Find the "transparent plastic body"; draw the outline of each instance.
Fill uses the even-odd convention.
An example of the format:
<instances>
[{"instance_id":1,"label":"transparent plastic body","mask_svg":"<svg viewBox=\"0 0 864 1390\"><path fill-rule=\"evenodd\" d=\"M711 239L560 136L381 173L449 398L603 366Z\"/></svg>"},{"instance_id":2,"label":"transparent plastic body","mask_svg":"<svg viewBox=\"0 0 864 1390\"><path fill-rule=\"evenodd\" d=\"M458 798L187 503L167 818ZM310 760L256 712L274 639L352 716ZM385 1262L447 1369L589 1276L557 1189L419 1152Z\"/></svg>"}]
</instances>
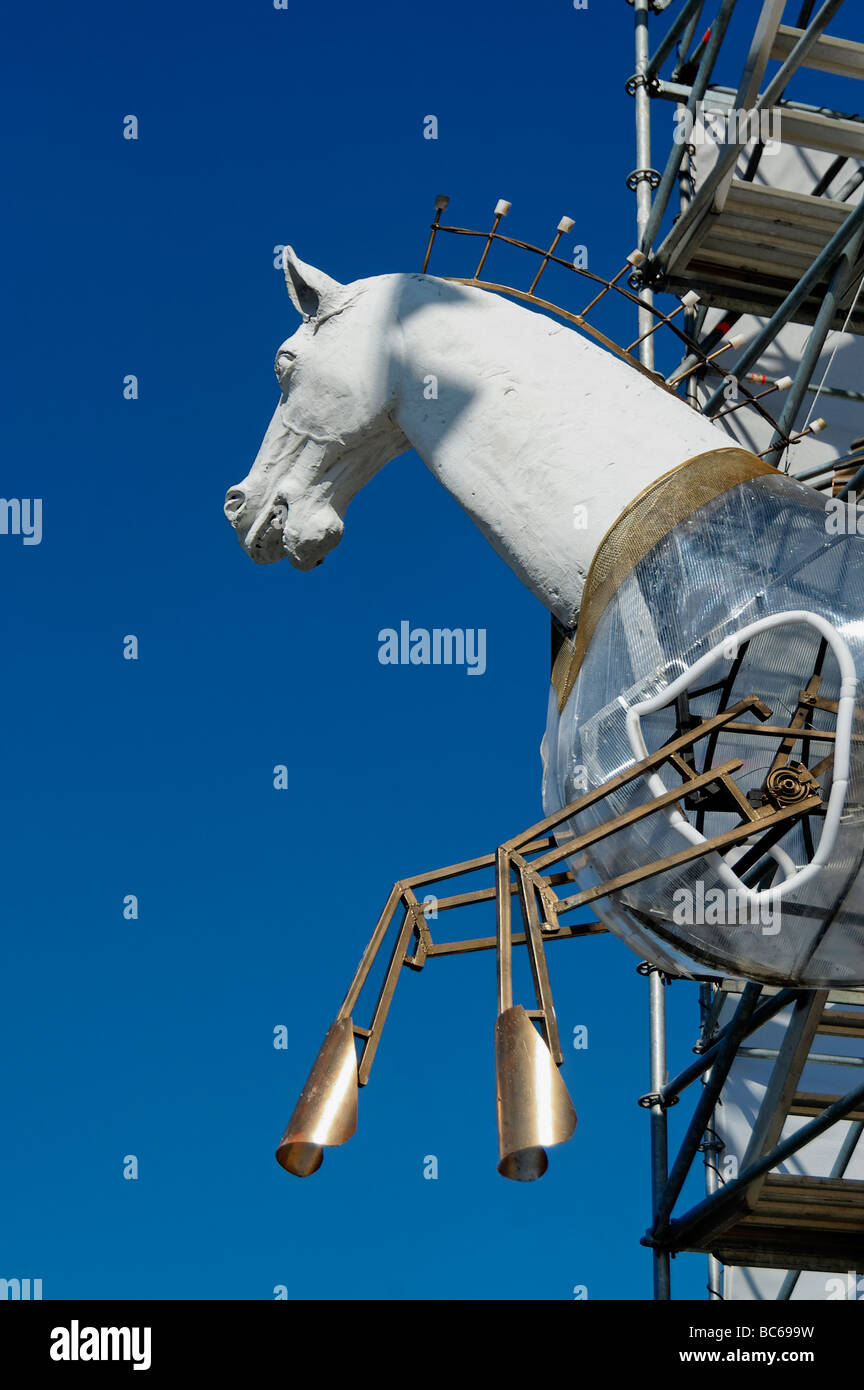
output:
<instances>
[{"instance_id":1,"label":"transparent plastic body","mask_svg":"<svg viewBox=\"0 0 864 1390\"><path fill-rule=\"evenodd\" d=\"M822 495L782 476L766 475L728 490L675 527L625 577L601 616L563 713L552 691L544 748L544 809L551 814L636 762L633 708L658 697L716 648L756 624L733 673L734 644L687 682L685 713L704 720L747 696L756 695L772 710L768 724L788 726L815 671L821 676L817 697L864 711L864 539L855 532L856 512L839 528ZM757 887L736 891L734 864L750 846L700 856L594 902L600 920L640 954L671 971L706 978L728 974L782 985L864 985L864 740L864 719L853 716L843 739L836 711L809 710L806 722L815 730L838 731L834 741L796 742L788 756L812 770L826 805L837 777L836 816L811 816L782 833ZM695 808L682 801L594 844L568 863L583 890L636 867L680 852L695 838L681 820L710 839L741 823L732 810ZM740 758L734 781L757 802L781 739L723 731L694 745L696 771ZM559 828L558 843L650 800L656 793L642 776ZM638 725L649 753L677 735L681 701L642 715ZM657 771L664 787L680 787L682 777L667 764ZM806 613L822 623L796 620L767 625L774 615ZM849 760L841 777L841 754Z\"/></svg>"}]
</instances>

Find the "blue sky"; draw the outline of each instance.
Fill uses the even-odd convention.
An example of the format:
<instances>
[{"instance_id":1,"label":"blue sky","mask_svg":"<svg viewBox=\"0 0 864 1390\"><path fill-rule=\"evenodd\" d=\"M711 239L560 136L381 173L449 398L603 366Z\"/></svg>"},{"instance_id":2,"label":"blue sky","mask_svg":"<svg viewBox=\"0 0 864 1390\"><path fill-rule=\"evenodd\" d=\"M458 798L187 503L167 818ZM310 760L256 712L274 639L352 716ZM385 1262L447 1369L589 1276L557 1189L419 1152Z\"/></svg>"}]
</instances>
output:
<instances>
[{"instance_id":1,"label":"blue sky","mask_svg":"<svg viewBox=\"0 0 864 1390\"><path fill-rule=\"evenodd\" d=\"M562 1034L587 1024L588 1051L568 1050L564 1071L581 1123L540 1184L512 1185L496 1175L493 1052L494 956L439 961L401 980L353 1141L303 1184L277 1167L272 1151L393 879L488 850L539 815L540 749L548 686L548 618L412 453L392 463L352 505L342 546L313 574L250 564L221 516L224 490L247 473L275 404L274 348L298 326L272 255L281 242L341 280L420 267L435 194L450 193L452 220L486 227L497 198L511 199L510 233L543 242L567 213L595 271L614 273L634 243L632 103L623 86L633 67L631 10L603 0L578 13L567 3L411 6L226 4L62 5L51 0L12 15L3 100L8 193L4 496L43 498L42 544L0 536L5 605L3 1022L2 1276L42 1277L45 1297L268 1299L283 1284L291 1297L566 1299L582 1284L592 1299L650 1297L648 1126L635 1098L647 1088L647 987L626 947L609 937L549 949ZM487 629L487 671L379 665L377 632L400 623ZM697 1028L695 987L669 991L675 1057L684 1065ZM674 1263L676 1297L704 1296L705 1261L684 1255ZM473 249L447 246L440 272L470 273ZM122 139L124 115L138 115L139 140ZM422 139L426 114L439 116L439 140ZM123 378L139 377L139 400L123 400ZM125 635L138 636L139 660L123 660ZM139 897L139 919L123 920L125 895ZM438 1156L438 1181L423 1180L425 1155ZM288 767L288 790L273 789L275 765ZM122 1178L128 1154L139 1158L138 1181ZM276 1026L288 1027L289 1049L273 1049Z\"/></svg>"}]
</instances>

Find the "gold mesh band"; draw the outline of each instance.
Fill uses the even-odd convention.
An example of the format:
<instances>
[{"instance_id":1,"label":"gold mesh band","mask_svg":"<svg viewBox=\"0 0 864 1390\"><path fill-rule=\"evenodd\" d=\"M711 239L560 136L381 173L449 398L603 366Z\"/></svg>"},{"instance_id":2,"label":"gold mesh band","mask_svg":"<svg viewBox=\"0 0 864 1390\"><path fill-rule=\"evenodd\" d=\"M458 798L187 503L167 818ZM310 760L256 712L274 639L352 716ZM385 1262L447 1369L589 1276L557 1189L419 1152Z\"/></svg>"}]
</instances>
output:
<instances>
[{"instance_id":1,"label":"gold mesh band","mask_svg":"<svg viewBox=\"0 0 864 1390\"><path fill-rule=\"evenodd\" d=\"M552 670L552 684L558 697L559 711L563 709L573 688L590 640L609 602L623 581L643 558L677 525L700 507L736 485L763 474L776 474L777 470L759 457L743 449L731 447L706 452L684 462L652 483L631 502L605 535L594 556L587 575L575 634L562 643Z\"/></svg>"}]
</instances>

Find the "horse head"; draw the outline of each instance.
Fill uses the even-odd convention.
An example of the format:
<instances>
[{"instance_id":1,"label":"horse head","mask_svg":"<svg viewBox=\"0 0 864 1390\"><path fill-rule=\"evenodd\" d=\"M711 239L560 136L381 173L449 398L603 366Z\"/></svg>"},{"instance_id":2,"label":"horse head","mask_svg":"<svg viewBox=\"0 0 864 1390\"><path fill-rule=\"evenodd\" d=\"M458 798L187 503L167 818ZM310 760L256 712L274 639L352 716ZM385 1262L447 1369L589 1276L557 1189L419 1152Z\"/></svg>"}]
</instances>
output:
<instances>
[{"instance_id":1,"label":"horse head","mask_svg":"<svg viewBox=\"0 0 864 1390\"><path fill-rule=\"evenodd\" d=\"M274 369L282 394L251 470L241 482L227 490L224 511L249 557L263 565L288 557L294 567L305 571L317 566L342 538L346 508L353 497L385 463L410 446L395 420L397 381L393 315L387 312L386 276L344 285L298 259L291 247L284 247L283 265L288 293L303 321L299 329L277 349Z\"/></svg>"}]
</instances>

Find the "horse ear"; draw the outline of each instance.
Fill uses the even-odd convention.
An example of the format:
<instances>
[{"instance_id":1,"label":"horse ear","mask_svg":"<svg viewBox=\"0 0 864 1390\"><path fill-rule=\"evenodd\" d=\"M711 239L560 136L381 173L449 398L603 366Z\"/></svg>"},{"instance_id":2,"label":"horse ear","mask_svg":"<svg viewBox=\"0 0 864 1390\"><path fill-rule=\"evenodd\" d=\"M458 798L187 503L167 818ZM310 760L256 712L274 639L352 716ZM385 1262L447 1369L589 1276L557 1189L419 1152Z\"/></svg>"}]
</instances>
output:
<instances>
[{"instance_id":1,"label":"horse ear","mask_svg":"<svg viewBox=\"0 0 864 1390\"><path fill-rule=\"evenodd\" d=\"M288 293L295 307L304 318L314 318L335 301L344 287L321 271L301 261L296 255L292 247L286 245L283 250L283 266Z\"/></svg>"}]
</instances>

